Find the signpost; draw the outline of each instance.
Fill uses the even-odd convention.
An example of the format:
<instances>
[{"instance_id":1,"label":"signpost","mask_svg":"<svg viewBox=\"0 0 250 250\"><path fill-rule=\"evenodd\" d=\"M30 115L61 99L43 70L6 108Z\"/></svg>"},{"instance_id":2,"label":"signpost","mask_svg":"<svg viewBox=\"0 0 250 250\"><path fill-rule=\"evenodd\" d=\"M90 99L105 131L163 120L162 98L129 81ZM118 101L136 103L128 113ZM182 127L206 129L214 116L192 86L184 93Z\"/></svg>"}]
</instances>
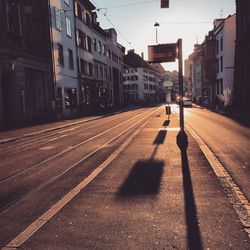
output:
<instances>
[{"instance_id":1,"label":"signpost","mask_svg":"<svg viewBox=\"0 0 250 250\"><path fill-rule=\"evenodd\" d=\"M162 44L156 45L149 45L148 48L148 59L149 63L175 62L176 58L178 58L178 62L179 72L179 94L180 98L179 105L180 129L180 131L177 137L177 142L178 146L182 149L186 149L188 144L187 137L184 130L184 121L183 100L183 68L182 47L182 39L178 39L177 43Z\"/></svg>"}]
</instances>

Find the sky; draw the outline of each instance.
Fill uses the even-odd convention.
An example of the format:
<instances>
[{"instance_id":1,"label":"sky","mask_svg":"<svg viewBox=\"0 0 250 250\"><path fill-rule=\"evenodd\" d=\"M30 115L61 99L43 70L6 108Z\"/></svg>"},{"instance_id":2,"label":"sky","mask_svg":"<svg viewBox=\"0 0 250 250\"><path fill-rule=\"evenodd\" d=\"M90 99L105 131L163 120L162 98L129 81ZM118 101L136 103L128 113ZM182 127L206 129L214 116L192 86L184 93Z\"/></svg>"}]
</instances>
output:
<instances>
[{"instance_id":1,"label":"sky","mask_svg":"<svg viewBox=\"0 0 250 250\"><path fill-rule=\"evenodd\" d=\"M148 45L156 45L156 31L155 22L159 23L159 27L157 27L157 32L158 44L171 43L176 43L179 38L182 38L183 48L183 59L186 59L193 51L194 44L203 42L206 34L213 29L213 21L217 18L224 18L235 13L235 0L169 0L169 8L160 9L160 0L89 0L97 7L98 20L102 28L115 28L118 35L118 42L126 48L126 50L133 49L138 54L144 53L144 59L148 60ZM171 63L164 63L163 65L166 70L178 70L178 61Z\"/></svg>"}]
</instances>

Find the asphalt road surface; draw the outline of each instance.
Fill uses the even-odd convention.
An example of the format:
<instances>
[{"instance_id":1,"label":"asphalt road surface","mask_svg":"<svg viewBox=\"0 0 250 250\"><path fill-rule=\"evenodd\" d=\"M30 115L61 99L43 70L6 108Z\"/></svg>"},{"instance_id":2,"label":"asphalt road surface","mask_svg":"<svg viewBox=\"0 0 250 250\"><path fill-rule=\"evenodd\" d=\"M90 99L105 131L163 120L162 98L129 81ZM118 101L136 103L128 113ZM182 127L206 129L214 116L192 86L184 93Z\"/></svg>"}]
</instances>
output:
<instances>
[{"instance_id":1,"label":"asphalt road surface","mask_svg":"<svg viewBox=\"0 0 250 250\"><path fill-rule=\"evenodd\" d=\"M249 241L236 214L206 159L199 149L197 143L189 136L189 153L180 155L175 139L178 132L178 117L174 114L169 127L163 107L146 107L97 118L92 120L81 119L76 122L63 122L56 126L52 124L41 126L42 132L37 134L35 128L24 129L27 136L22 137L20 130L9 133L14 139L0 144L0 248L11 242L10 247L20 246L25 249L164 249L217 249L249 249ZM185 121L204 141L231 175L244 194L249 198L249 144L250 130L228 118L197 107L198 108L185 108ZM173 104L172 109L174 113L178 113L178 107ZM39 232L33 236L30 232ZM18 238L17 243L11 240ZM5 140L7 134L2 133ZM143 176L140 169L144 169Z\"/></svg>"}]
</instances>

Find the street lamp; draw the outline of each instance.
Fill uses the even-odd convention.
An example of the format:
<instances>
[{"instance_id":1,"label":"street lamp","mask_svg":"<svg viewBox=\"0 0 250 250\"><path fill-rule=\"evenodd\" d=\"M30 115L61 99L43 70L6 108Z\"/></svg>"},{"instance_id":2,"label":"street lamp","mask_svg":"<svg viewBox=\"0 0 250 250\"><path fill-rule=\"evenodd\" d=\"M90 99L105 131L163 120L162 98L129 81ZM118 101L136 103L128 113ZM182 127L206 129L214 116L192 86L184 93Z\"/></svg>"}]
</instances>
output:
<instances>
[{"instance_id":1,"label":"street lamp","mask_svg":"<svg viewBox=\"0 0 250 250\"><path fill-rule=\"evenodd\" d=\"M154 27L156 27L156 44L158 44L158 40L157 31L157 27L161 26L158 24L160 23L155 22Z\"/></svg>"}]
</instances>

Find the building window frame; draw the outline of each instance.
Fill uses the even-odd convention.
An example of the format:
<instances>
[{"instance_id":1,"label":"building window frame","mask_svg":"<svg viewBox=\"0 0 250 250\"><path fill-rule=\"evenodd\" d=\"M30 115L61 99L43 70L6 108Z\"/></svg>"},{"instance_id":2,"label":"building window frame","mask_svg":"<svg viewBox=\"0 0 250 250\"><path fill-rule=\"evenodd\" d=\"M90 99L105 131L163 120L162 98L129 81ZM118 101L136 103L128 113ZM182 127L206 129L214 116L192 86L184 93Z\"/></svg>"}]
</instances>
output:
<instances>
[{"instance_id":1,"label":"building window frame","mask_svg":"<svg viewBox=\"0 0 250 250\"><path fill-rule=\"evenodd\" d=\"M70 18L66 16L65 20L66 24L66 35L71 38L72 36L71 23L71 19Z\"/></svg>"},{"instance_id":2,"label":"building window frame","mask_svg":"<svg viewBox=\"0 0 250 250\"><path fill-rule=\"evenodd\" d=\"M64 62L63 49L63 45L58 43L57 45L58 59L58 64L62 66L64 66Z\"/></svg>"},{"instance_id":3,"label":"building window frame","mask_svg":"<svg viewBox=\"0 0 250 250\"><path fill-rule=\"evenodd\" d=\"M69 65L69 69L74 70L74 66L73 55L73 51L70 49L68 49L68 55Z\"/></svg>"},{"instance_id":4,"label":"building window frame","mask_svg":"<svg viewBox=\"0 0 250 250\"><path fill-rule=\"evenodd\" d=\"M64 0L64 3L68 6L70 6L70 4L69 0Z\"/></svg>"},{"instance_id":5,"label":"building window frame","mask_svg":"<svg viewBox=\"0 0 250 250\"><path fill-rule=\"evenodd\" d=\"M56 8L55 9L55 26L57 30L61 31L62 30L61 17L61 10L60 10Z\"/></svg>"}]
</instances>

